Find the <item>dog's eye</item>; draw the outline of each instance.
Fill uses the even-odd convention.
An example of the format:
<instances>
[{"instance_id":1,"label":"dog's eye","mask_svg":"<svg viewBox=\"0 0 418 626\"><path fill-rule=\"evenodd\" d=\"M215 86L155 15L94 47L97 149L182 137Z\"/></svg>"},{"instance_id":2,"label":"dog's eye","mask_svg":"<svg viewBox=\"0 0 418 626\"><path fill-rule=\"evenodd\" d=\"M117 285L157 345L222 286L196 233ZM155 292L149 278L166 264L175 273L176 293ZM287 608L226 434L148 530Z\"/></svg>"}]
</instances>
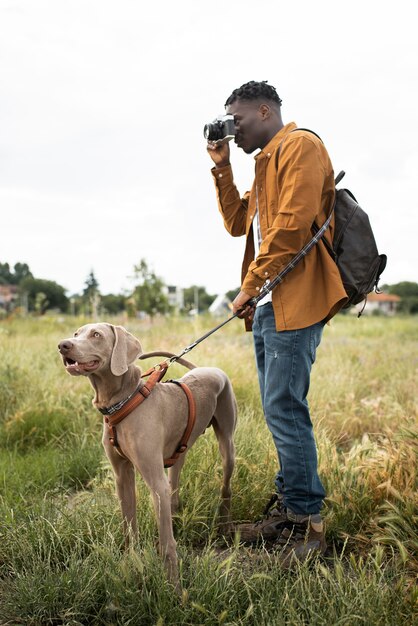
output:
<instances>
[{"instance_id":1,"label":"dog's eye","mask_svg":"<svg viewBox=\"0 0 418 626\"><path fill-rule=\"evenodd\" d=\"M93 337L95 338L99 338L101 337L100 333L96 331L96 332L93 333Z\"/></svg>"},{"instance_id":2,"label":"dog's eye","mask_svg":"<svg viewBox=\"0 0 418 626\"><path fill-rule=\"evenodd\" d=\"M74 335L74 337L77 337L78 336L78 332L75 332Z\"/></svg>"}]
</instances>

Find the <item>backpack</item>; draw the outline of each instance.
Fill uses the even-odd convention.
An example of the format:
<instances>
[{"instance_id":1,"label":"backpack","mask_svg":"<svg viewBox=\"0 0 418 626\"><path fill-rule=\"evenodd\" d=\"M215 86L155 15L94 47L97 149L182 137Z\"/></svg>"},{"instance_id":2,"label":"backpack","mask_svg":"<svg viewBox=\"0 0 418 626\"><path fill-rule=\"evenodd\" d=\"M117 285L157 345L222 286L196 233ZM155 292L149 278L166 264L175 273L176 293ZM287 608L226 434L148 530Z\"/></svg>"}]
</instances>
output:
<instances>
[{"instance_id":1,"label":"backpack","mask_svg":"<svg viewBox=\"0 0 418 626\"><path fill-rule=\"evenodd\" d=\"M367 302L367 295L374 290L378 293L378 283L387 263L387 255L379 254L370 222L366 213L359 205L354 195L347 189L337 189L333 208L330 215L335 214L334 234L332 248L324 238L324 244L338 267L348 300L342 308L348 308L363 301ZM339 183L346 173L342 170L335 179L335 186ZM306 128L298 128L294 130L304 130L313 134L323 141L314 131ZM314 223L313 232L318 234L319 228Z\"/></svg>"},{"instance_id":2,"label":"backpack","mask_svg":"<svg viewBox=\"0 0 418 626\"><path fill-rule=\"evenodd\" d=\"M387 258L386 254L379 254L371 225L367 214L359 205L354 195L347 189L336 189L336 195L333 210L335 217L334 234L332 248L324 238L323 241L339 270L348 299L343 308L348 308L367 299L367 295L374 290L378 293L378 284L380 277L386 266ZM335 179L336 186L346 173L342 170ZM314 232L320 230L314 224Z\"/></svg>"},{"instance_id":3,"label":"backpack","mask_svg":"<svg viewBox=\"0 0 418 626\"><path fill-rule=\"evenodd\" d=\"M321 239L338 267L340 274L348 299L342 308L348 308L363 301L367 302L367 295L374 290L378 293L378 284L380 277L386 266L387 258L386 254L379 254L369 219L366 213L359 205L353 194L347 189L337 189L333 206L327 219L320 229L314 222L312 229L314 236L280 273L277 277L264 287L259 296L252 298L254 305L259 301L278 284L282 282L284 278ZM334 233L332 247L323 236L331 221L333 213L335 214ZM322 140L314 131L306 128L295 128L292 132L299 130L310 132ZM336 186L345 174L342 170L335 179ZM278 159L284 139L278 149Z\"/></svg>"}]
</instances>

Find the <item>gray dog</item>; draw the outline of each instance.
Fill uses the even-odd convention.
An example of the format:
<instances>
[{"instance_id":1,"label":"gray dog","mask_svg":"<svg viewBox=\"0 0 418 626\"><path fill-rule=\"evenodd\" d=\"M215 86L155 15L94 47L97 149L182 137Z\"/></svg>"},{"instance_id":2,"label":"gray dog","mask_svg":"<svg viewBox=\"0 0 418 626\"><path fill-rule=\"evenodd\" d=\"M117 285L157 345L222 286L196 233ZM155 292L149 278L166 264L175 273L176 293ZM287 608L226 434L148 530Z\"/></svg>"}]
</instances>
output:
<instances>
[{"instance_id":1,"label":"gray dog","mask_svg":"<svg viewBox=\"0 0 418 626\"><path fill-rule=\"evenodd\" d=\"M127 546L131 532L137 533L134 467L139 471L151 492L159 529L159 549L164 560L170 581L178 587L178 571L176 547L172 526L172 512L176 512L179 502L178 488L180 472L185 460L185 453L168 469L168 477L164 470L164 459L173 455L185 431L188 420L188 402L184 392L178 385L166 383L155 385L151 394L117 425L118 450L109 441L108 428L105 423L102 442L115 474L117 495L120 500ZM136 359L158 354L164 356L170 353L158 352L143 354L139 341L122 327L104 323L84 325L76 331L73 337L61 341L58 347L67 372L74 376L82 375L88 377L95 391L93 404L98 410L121 404L145 384L141 377L141 370L133 364ZM196 407L196 419L188 444L189 449L209 425L213 426L218 441L223 467L223 479L220 516L223 523L229 523L231 494L230 481L234 466L235 455L233 437L236 424L236 403L231 384L226 374L221 369L210 367L196 367L184 360L178 361L193 369L179 380L186 383L193 395Z\"/></svg>"}]
</instances>

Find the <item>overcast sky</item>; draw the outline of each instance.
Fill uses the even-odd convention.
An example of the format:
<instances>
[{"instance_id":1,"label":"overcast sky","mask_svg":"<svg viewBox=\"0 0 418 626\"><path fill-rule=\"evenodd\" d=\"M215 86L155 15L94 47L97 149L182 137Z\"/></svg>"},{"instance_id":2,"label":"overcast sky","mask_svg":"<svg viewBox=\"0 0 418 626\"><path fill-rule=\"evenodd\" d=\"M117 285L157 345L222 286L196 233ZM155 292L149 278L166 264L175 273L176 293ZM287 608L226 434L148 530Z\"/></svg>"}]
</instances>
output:
<instances>
[{"instance_id":1,"label":"overcast sky","mask_svg":"<svg viewBox=\"0 0 418 626\"><path fill-rule=\"evenodd\" d=\"M103 294L130 288L133 268L142 258L168 283L182 286L203 285L213 294L239 286L244 239L232 239L224 229L217 207L202 131L204 124L223 111L223 104L233 89L250 80L267 80L279 90L284 121L315 130L325 141L336 171L346 170L345 183L370 216L380 251L388 254L388 266L382 282L418 281L418 233L416 175L418 169L417 114L418 49L413 2L379 0L340 2L328 0L232 0L228 2L187 0L151 2L128 0L0 0L0 152L1 262L27 262L35 276L56 281L73 293L82 291L88 273L93 269ZM251 187L255 160L232 146L232 161L236 182L242 194Z\"/></svg>"}]
</instances>

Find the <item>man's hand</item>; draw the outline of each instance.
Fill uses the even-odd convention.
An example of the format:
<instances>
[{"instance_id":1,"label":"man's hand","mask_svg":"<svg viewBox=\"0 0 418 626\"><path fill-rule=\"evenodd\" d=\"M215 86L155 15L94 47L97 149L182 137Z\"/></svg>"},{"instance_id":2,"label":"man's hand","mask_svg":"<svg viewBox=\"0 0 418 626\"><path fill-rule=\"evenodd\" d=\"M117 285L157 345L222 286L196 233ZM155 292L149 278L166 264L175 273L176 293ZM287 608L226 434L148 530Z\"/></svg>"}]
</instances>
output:
<instances>
[{"instance_id":1,"label":"man's hand","mask_svg":"<svg viewBox=\"0 0 418 626\"><path fill-rule=\"evenodd\" d=\"M238 318L248 318L251 322L254 317L255 307L246 305L246 304L251 298L251 296L241 290L234 300L232 304L234 314L238 312Z\"/></svg>"},{"instance_id":2,"label":"man's hand","mask_svg":"<svg viewBox=\"0 0 418 626\"><path fill-rule=\"evenodd\" d=\"M230 150L229 143L227 140L226 142L217 144L213 142L208 142L207 146L207 150L210 156L215 164L216 168L224 167L230 164Z\"/></svg>"}]
</instances>

